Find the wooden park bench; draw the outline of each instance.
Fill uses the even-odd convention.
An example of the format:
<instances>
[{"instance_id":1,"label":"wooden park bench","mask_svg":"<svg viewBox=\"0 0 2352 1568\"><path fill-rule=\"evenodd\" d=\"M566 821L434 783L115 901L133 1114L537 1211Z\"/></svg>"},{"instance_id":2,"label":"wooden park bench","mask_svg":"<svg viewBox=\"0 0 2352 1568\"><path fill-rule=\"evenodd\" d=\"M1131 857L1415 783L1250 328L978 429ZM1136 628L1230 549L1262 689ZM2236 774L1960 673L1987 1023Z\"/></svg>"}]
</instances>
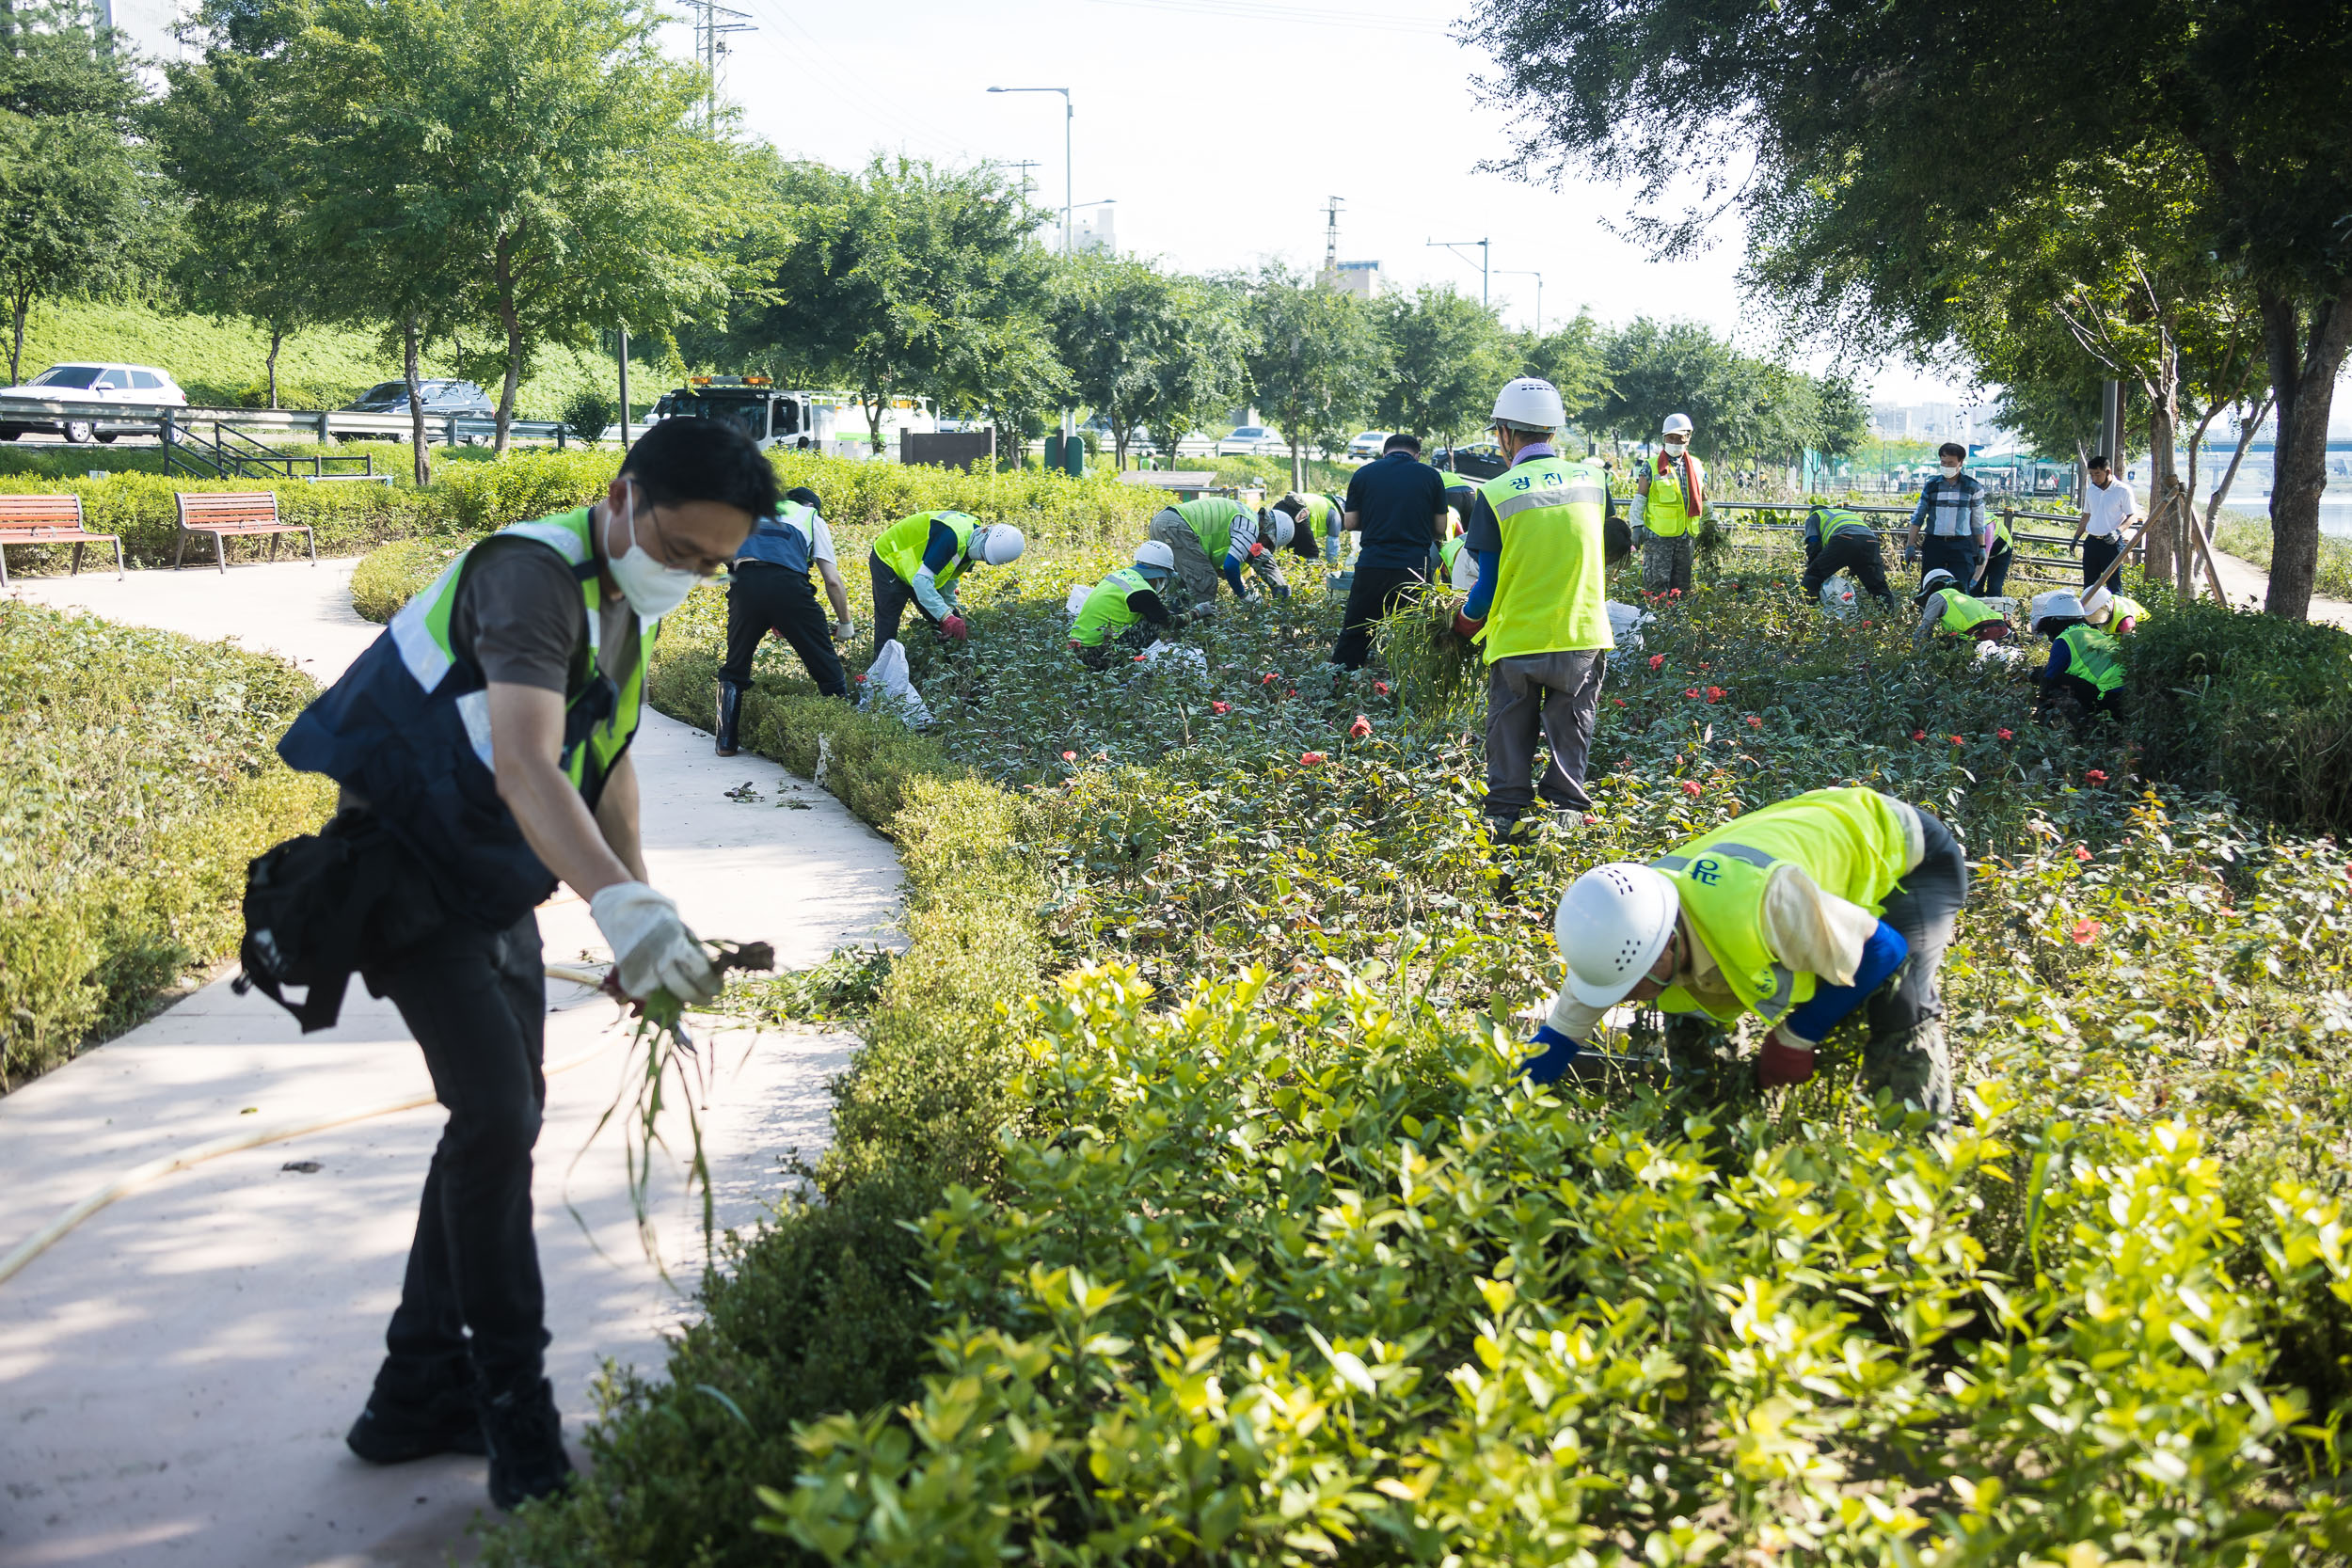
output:
<instances>
[{"instance_id":1,"label":"wooden park bench","mask_svg":"<svg viewBox=\"0 0 2352 1568\"><path fill-rule=\"evenodd\" d=\"M119 577L123 573L123 550L119 535L88 531L85 526L80 495L72 493L60 494L0 495L0 589L8 586L5 547L9 545L72 544L72 573L78 574L84 546L92 542L112 543L117 557Z\"/></svg>"},{"instance_id":2,"label":"wooden park bench","mask_svg":"<svg viewBox=\"0 0 2352 1568\"><path fill-rule=\"evenodd\" d=\"M178 571L190 537L209 534L215 541L216 566L226 574L225 539L230 535L271 534L270 559L274 561L278 546L277 534L299 531L306 535L312 565L316 564L315 536L310 526L280 521L276 492L232 493L176 493L179 530L173 565Z\"/></svg>"}]
</instances>

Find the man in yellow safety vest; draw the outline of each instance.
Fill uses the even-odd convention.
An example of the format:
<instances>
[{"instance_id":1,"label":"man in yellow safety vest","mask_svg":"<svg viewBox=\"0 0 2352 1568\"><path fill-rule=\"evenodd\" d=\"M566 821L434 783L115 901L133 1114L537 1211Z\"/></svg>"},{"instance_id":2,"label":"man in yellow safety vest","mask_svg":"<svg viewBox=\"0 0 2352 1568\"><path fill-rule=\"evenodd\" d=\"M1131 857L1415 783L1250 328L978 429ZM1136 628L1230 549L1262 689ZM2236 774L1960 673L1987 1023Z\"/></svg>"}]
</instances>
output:
<instances>
[{"instance_id":1,"label":"man in yellow safety vest","mask_svg":"<svg viewBox=\"0 0 2352 1568\"><path fill-rule=\"evenodd\" d=\"M1562 399L1550 382L1525 376L1504 385L1493 408L1493 434L1513 466L1481 485L1465 540L1477 563L1477 580L1455 622L1456 632L1480 641L1488 669L1486 816L1496 837L1511 837L1538 795L1555 809L1581 810L1591 805L1582 782L1613 634L1606 607L1605 530L1610 501L1605 474L1597 466L1556 456L1549 440L1565 420ZM1540 785L1530 787L1538 735L1550 754Z\"/></svg>"},{"instance_id":2,"label":"man in yellow safety vest","mask_svg":"<svg viewBox=\"0 0 2352 1568\"><path fill-rule=\"evenodd\" d=\"M1810 1079L1817 1045L1843 1019L1867 1007L1863 1083L1945 1123L1952 1113L1953 1088L1937 972L1968 892L1965 858L1948 829L1926 811L1865 787L1819 789L1740 816L1645 864L1617 862L1584 873L1561 895L1554 929L1566 974L1527 1067L1538 1083L1585 1074L1580 1056L1606 1012L1628 999L1728 1025L1752 1016L1769 1030L1757 1059L1757 1082L1769 1089Z\"/></svg>"},{"instance_id":3,"label":"man in yellow safety vest","mask_svg":"<svg viewBox=\"0 0 2352 1568\"><path fill-rule=\"evenodd\" d=\"M877 652L896 638L904 610L912 602L945 638L962 642L970 635L956 594L961 573L973 564L1004 565L1021 557L1026 546L1023 531L1009 524L986 524L969 514L942 510L918 513L895 522L876 539L868 561L875 610L874 646Z\"/></svg>"},{"instance_id":4,"label":"man in yellow safety vest","mask_svg":"<svg viewBox=\"0 0 2352 1568\"><path fill-rule=\"evenodd\" d=\"M1940 635L1980 641L2005 641L2010 635L2010 626L2001 611L1962 592L1951 570L1939 567L1927 572L1914 599L1921 606L1920 617L1915 628L1915 644L1926 642L1931 636Z\"/></svg>"},{"instance_id":5,"label":"man in yellow safety vest","mask_svg":"<svg viewBox=\"0 0 2352 1568\"><path fill-rule=\"evenodd\" d=\"M1688 416L1675 412L1664 419L1660 452L1635 472L1634 537L1644 546L1644 591L1653 594L1691 590L1693 537L1708 510L1705 466L1689 451L1693 428Z\"/></svg>"},{"instance_id":6,"label":"man in yellow safety vest","mask_svg":"<svg viewBox=\"0 0 2352 1568\"><path fill-rule=\"evenodd\" d=\"M2102 714L2119 721L2122 718L2121 694L2125 679L2121 648L2113 636L2088 624L2083 603L2072 591L2055 591L2036 596L2029 610L2032 632L2052 639L2050 658L2040 678L2041 696L2036 717L2049 717L2069 710L2081 726Z\"/></svg>"}]
</instances>

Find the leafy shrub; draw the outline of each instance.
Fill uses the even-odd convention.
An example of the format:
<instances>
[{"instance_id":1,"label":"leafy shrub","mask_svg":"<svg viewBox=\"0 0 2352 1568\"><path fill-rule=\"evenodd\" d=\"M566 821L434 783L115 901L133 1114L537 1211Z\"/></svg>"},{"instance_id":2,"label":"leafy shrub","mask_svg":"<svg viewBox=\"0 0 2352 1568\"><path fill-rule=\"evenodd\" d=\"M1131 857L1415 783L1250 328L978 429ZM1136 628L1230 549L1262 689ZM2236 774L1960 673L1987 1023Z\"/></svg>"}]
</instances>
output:
<instances>
[{"instance_id":1,"label":"leafy shrub","mask_svg":"<svg viewBox=\"0 0 2352 1568\"><path fill-rule=\"evenodd\" d=\"M87 1039L135 1023L156 992L235 947L245 863L284 835L313 827L332 810L332 784L284 769L271 747L315 688L284 661L192 640L0 600L0 1085L57 1064Z\"/></svg>"},{"instance_id":2,"label":"leafy shrub","mask_svg":"<svg viewBox=\"0 0 2352 1568\"><path fill-rule=\"evenodd\" d=\"M2169 603L2124 643L2134 728L2152 768L2193 786L2230 789L2249 806L2287 823L2340 831L2352 827L2352 635L2326 624L2296 622L2200 600L2193 604Z\"/></svg>"},{"instance_id":3,"label":"leafy shrub","mask_svg":"<svg viewBox=\"0 0 2352 1568\"><path fill-rule=\"evenodd\" d=\"M354 610L366 620L386 624L414 595L431 584L457 555L482 536L461 533L453 536L425 536L385 544L362 558L354 570L351 584Z\"/></svg>"},{"instance_id":4,"label":"leafy shrub","mask_svg":"<svg viewBox=\"0 0 2352 1568\"><path fill-rule=\"evenodd\" d=\"M617 403L595 388L583 388L574 393L564 406L560 419L576 438L594 446L617 418Z\"/></svg>"},{"instance_id":5,"label":"leafy shrub","mask_svg":"<svg viewBox=\"0 0 2352 1568\"><path fill-rule=\"evenodd\" d=\"M2124 737L2031 725L2029 682L1956 649L1913 650L1906 624L1835 620L1796 600L1786 550L1655 607L1645 647L1612 660L1594 753L1595 811L1500 847L1485 834L1470 708L1325 663L1339 607L1321 587L1192 629L1207 671L1080 670L1065 652L1061 593L1123 553L1108 539L1042 547L1012 572L975 574L970 646L909 645L936 728L891 745L887 724L814 696L772 648L756 664L746 737L858 800L902 846L913 943L883 982L818 1175L825 1202L749 1238L661 1383L628 1377L609 1388L594 1484L491 1539L494 1562L759 1563L781 1544L841 1561L1274 1561L2071 1560L2316 1561L2352 1542L2331 1481L2352 1331L2339 1231L2352 1077L2352 906L2341 850L2260 826L2222 797L2159 797ZM1787 793L1861 781L1936 810L1966 843L1976 886L1944 974L1961 1082L1979 1085L1958 1132L1936 1139L1855 1095L1857 1031L1833 1036L1816 1083L1764 1102L1740 1071L1707 1069L1755 1042L1723 1031L1673 1084L1558 1098L1510 1082L1511 1037L1557 979L1552 892L1600 859L1641 859ZM707 588L665 625L653 699L705 722L723 616ZM1659 1020L1636 1015L1625 1045L1654 1053Z\"/></svg>"}]
</instances>

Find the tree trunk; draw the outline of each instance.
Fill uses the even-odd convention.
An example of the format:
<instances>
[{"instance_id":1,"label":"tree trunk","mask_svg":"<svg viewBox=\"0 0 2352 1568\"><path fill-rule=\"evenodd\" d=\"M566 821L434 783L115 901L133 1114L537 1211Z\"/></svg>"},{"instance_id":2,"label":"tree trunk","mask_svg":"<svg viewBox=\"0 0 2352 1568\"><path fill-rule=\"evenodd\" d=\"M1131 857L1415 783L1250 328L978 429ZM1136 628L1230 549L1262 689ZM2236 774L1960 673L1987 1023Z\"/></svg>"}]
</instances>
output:
<instances>
[{"instance_id":1,"label":"tree trunk","mask_svg":"<svg viewBox=\"0 0 2352 1568\"><path fill-rule=\"evenodd\" d=\"M494 452L502 455L507 451L525 350L510 261L510 240L502 238L496 252L496 277L500 320L506 338L507 356L500 401L495 415Z\"/></svg>"},{"instance_id":2,"label":"tree trunk","mask_svg":"<svg viewBox=\"0 0 2352 1568\"><path fill-rule=\"evenodd\" d=\"M2151 472L2146 502L2152 524L2145 531L2144 576L2149 582L2171 582L2177 591L2182 540L2175 503L2179 483L2175 462L2178 422L2179 356L2169 330L2160 327L2158 356L2153 381L2145 385L2151 395L2150 437Z\"/></svg>"},{"instance_id":3,"label":"tree trunk","mask_svg":"<svg viewBox=\"0 0 2352 1568\"><path fill-rule=\"evenodd\" d=\"M2315 304L2306 335L2297 300L2265 290L2259 295L2278 413L2271 504L2273 548L2265 609L2270 614L2306 620L2314 585L2319 542L2319 508L2326 483L2326 443L2334 383L2352 338L2352 279L2347 279L2333 297Z\"/></svg>"},{"instance_id":4,"label":"tree trunk","mask_svg":"<svg viewBox=\"0 0 2352 1568\"><path fill-rule=\"evenodd\" d=\"M2251 440L2271 407L2271 399L2265 397L2256 401L2249 418L2243 421L2231 461L2206 504L2204 521L2205 531L2210 537L2217 524L2218 512L2232 487Z\"/></svg>"},{"instance_id":5,"label":"tree trunk","mask_svg":"<svg viewBox=\"0 0 2352 1568\"><path fill-rule=\"evenodd\" d=\"M419 489L429 486L432 477L425 415L421 400L421 328L414 316L404 321L404 372L407 388L411 420L412 478Z\"/></svg>"},{"instance_id":6,"label":"tree trunk","mask_svg":"<svg viewBox=\"0 0 2352 1568\"><path fill-rule=\"evenodd\" d=\"M29 308L29 293L17 291L12 301L13 320L13 333L10 350L9 385L21 384L21 358Z\"/></svg>"},{"instance_id":7,"label":"tree trunk","mask_svg":"<svg viewBox=\"0 0 2352 1568\"><path fill-rule=\"evenodd\" d=\"M1305 491L1304 462L1299 439L1295 434L1291 438L1291 492L1299 493Z\"/></svg>"}]
</instances>

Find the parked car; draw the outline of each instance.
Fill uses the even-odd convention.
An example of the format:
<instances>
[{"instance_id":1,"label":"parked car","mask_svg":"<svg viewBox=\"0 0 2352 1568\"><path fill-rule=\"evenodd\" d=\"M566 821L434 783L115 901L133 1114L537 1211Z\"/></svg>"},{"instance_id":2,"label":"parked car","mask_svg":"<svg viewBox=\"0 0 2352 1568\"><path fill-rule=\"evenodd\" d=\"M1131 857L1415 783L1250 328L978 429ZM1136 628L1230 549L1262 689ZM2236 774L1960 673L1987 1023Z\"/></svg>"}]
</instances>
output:
<instances>
[{"instance_id":1,"label":"parked car","mask_svg":"<svg viewBox=\"0 0 2352 1568\"><path fill-rule=\"evenodd\" d=\"M1391 433L1379 431L1368 431L1354 437L1347 446L1346 455L1349 459L1368 460L1379 457L1383 444Z\"/></svg>"},{"instance_id":2,"label":"parked car","mask_svg":"<svg viewBox=\"0 0 2352 1568\"><path fill-rule=\"evenodd\" d=\"M117 402L134 404L186 406L188 398L168 373L155 367L108 362L69 362L52 366L27 383L0 389L0 399L14 397L58 399L79 402ZM13 441L25 433L56 434L72 443L110 442L125 431L143 432L153 428L149 420L110 426L103 421L9 418L0 404L0 440Z\"/></svg>"},{"instance_id":3,"label":"parked car","mask_svg":"<svg viewBox=\"0 0 2352 1568\"><path fill-rule=\"evenodd\" d=\"M1489 442L1453 449L1440 449L1431 459L1433 466L1482 481L1498 476L1511 466L1499 447Z\"/></svg>"},{"instance_id":4,"label":"parked car","mask_svg":"<svg viewBox=\"0 0 2352 1568\"><path fill-rule=\"evenodd\" d=\"M1244 425L1236 428L1216 443L1215 456L1288 455L1288 443L1269 427L1259 425Z\"/></svg>"},{"instance_id":5,"label":"parked car","mask_svg":"<svg viewBox=\"0 0 2352 1568\"><path fill-rule=\"evenodd\" d=\"M1218 453L1218 441L1197 431L1181 439L1177 444L1175 453L1178 458L1192 457L1213 457Z\"/></svg>"},{"instance_id":6,"label":"parked car","mask_svg":"<svg viewBox=\"0 0 2352 1568\"><path fill-rule=\"evenodd\" d=\"M479 385L469 381L447 378L424 379L420 384L423 411L429 415L495 416L495 404ZM409 412L408 388L405 381L377 383L342 411L376 414L404 414Z\"/></svg>"}]
</instances>

